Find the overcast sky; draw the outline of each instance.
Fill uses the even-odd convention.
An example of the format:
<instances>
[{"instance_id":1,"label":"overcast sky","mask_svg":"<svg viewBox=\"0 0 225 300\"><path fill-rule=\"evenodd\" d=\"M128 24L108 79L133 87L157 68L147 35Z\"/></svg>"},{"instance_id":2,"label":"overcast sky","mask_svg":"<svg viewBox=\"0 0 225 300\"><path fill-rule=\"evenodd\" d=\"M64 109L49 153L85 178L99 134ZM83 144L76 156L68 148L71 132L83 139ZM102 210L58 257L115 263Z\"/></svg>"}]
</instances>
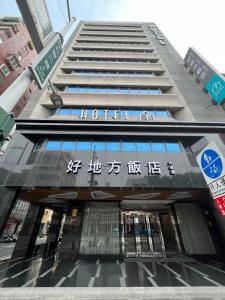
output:
<instances>
[{"instance_id":1,"label":"overcast sky","mask_svg":"<svg viewBox=\"0 0 225 300\"><path fill-rule=\"evenodd\" d=\"M181 0L70 0L72 9L72 15L76 16L79 20L136 21L142 21L155 22L164 34L175 47L182 57L184 57L189 47L193 46L219 71L225 73L225 39L224 28L225 0L189 0L185 1ZM66 0L46 0L55 31L60 31L67 21ZM20 15L15 0L0 0L0 16L16 16Z\"/></svg>"}]
</instances>

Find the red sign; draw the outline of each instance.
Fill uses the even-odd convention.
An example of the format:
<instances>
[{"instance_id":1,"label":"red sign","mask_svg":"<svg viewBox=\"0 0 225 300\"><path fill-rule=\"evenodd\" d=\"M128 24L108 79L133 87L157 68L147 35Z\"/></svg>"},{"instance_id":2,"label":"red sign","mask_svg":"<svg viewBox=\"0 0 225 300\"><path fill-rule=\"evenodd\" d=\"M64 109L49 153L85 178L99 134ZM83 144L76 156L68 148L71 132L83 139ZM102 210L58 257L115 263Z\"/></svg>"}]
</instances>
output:
<instances>
[{"instance_id":1,"label":"red sign","mask_svg":"<svg viewBox=\"0 0 225 300\"><path fill-rule=\"evenodd\" d=\"M218 209L221 214L221 215L225 216L225 194L223 195L218 197L214 199L216 205Z\"/></svg>"}]
</instances>

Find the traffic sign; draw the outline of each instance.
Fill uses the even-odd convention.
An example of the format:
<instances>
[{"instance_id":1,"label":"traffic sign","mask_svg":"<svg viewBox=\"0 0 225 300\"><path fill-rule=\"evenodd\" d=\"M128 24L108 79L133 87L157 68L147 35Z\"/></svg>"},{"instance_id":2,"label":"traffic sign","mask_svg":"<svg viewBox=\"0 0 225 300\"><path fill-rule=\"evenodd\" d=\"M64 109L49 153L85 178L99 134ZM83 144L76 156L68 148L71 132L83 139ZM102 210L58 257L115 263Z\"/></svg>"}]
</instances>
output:
<instances>
[{"instance_id":1,"label":"traffic sign","mask_svg":"<svg viewBox=\"0 0 225 300\"><path fill-rule=\"evenodd\" d=\"M40 53L37 60L30 66L30 68L37 83L39 87L39 88L43 88L51 75L53 72L55 67L61 58L63 54L62 46L61 43L59 35L56 35L49 44L46 45L46 46Z\"/></svg>"},{"instance_id":2,"label":"traffic sign","mask_svg":"<svg viewBox=\"0 0 225 300\"><path fill-rule=\"evenodd\" d=\"M217 146L215 142L211 142L202 150L196 158L203 175L206 181L217 208L222 215L225 216L225 159L223 155Z\"/></svg>"}]
</instances>

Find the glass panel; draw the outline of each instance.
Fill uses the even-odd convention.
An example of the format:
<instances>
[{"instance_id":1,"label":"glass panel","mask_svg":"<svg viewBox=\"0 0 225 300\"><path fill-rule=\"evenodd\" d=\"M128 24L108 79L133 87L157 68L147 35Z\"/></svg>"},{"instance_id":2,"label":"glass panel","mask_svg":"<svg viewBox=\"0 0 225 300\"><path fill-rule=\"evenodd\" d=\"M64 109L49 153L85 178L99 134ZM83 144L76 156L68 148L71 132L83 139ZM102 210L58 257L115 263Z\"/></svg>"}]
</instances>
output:
<instances>
[{"instance_id":1,"label":"glass panel","mask_svg":"<svg viewBox=\"0 0 225 300\"><path fill-rule=\"evenodd\" d=\"M62 145L61 150L70 151L75 151L75 147L76 143L74 142L68 141L66 141L62 143Z\"/></svg>"},{"instance_id":2,"label":"glass panel","mask_svg":"<svg viewBox=\"0 0 225 300\"><path fill-rule=\"evenodd\" d=\"M181 151L180 147L178 143L166 143L166 148L168 152L181 152Z\"/></svg>"},{"instance_id":3,"label":"glass panel","mask_svg":"<svg viewBox=\"0 0 225 300\"><path fill-rule=\"evenodd\" d=\"M149 218L151 231L151 235L153 244L153 250L156 252L162 252L161 235L160 227L158 222L158 216L155 214L151 214Z\"/></svg>"},{"instance_id":4,"label":"glass panel","mask_svg":"<svg viewBox=\"0 0 225 300\"><path fill-rule=\"evenodd\" d=\"M143 111L144 110L133 110L131 114L132 114L133 117L139 117L140 115Z\"/></svg>"},{"instance_id":5,"label":"glass panel","mask_svg":"<svg viewBox=\"0 0 225 300\"><path fill-rule=\"evenodd\" d=\"M91 142L77 142L77 146L76 149L77 151L84 150L84 151L91 150Z\"/></svg>"},{"instance_id":6,"label":"glass panel","mask_svg":"<svg viewBox=\"0 0 225 300\"><path fill-rule=\"evenodd\" d=\"M150 89L149 92L149 94L160 94L160 90L158 89Z\"/></svg>"},{"instance_id":7,"label":"glass panel","mask_svg":"<svg viewBox=\"0 0 225 300\"><path fill-rule=\"evenodd\" d=\"M51 151L51 150L56 151L60 150L62 142L58 141L48 141L46 145L45 149Z\"/></svg>"},{"instance_id":8,"label":"glass panel","mask_svg":"<svg viewBox=\"0 0 225 300\"><path fill-rule=\"evenodd\" d=\"M164 143L162 143L152 142L151 145L152 151L155 152L164 152L166 151Z\"/></svg>"},{"instance_id":9,"label":"glass panel","mask_svg":"<svg viewBox=\"0 0 225 300\"><path fill-rule=\"evenodd\" d=\"M136 143L138 153L139 152L151 152L151 150L150 143L145 142L147 143L138 143L140 142Z\"/></svg>"},{"instance_id":10,"label":"glass panel","mask_svg":"<svg viewBox=\"0 0 225 300\"><path fill-rule=\"evenodd\" d=\"M106 149L106 143L104 142L92 142L92 150L101 151L107 150Z\"/></svg>"},{"instance_id":11,"label":"glass panel","mask_svg":"<svg viewBox=\"0 0 225 300\"><path fill-rule=\"evenodd\" d=\"M68 87L64 90L67 92L78 92L78 87Z\"/></svg>"},{"instance_id":12,"label":"glass panel","mask_svg":"<svg viewBox=\"0 0 225 300\"><path fill-rule=\"evenodd\" d=\"M155 111L148 111L148 113L152 115L154 118L156 114Z\"/></svg>"},{"instance_id":13,"label":"glass panel","mask_svg":"<svg viewBox=\"0 0 225 300\"><path fill-rule=\"evenodd\" d=\"M82 110L83 109L72 109L71 113L72 115L81 116Z\"/></svg>"},{"instance_id":14,"label":"glass panel","mask_svg":"<svg viewBox=\"0 0 225 300\"><path fill-rule=\"evenodd\" d=\"M131 142L122 142L122 151L136 151L136 144Z\"/></svg>"},{"instance_id":15,"label":"glass panel","mask_svg":"<svg viewBox=\"0 0 225 300\"><path fill-rule=\"evenodd\" d=\"M145 253L149 252L148 235L147 225L146 223L145 216L139 216L138 218L138 222L140 222L136 225L138 225L138 231L140 238L141 253Z\"/></svg>"},{"instance_id":16,"label":"glass panel","mask_svg":"<svg viewBox=\"0 0 225 300\"><path fill-rule=\"evenodd\" d=\"M71 109L65 108L61 108L60 110L59 108L58 115L70 115L71 113Z\"/></svg>"},{"instance_id":17,"label":"glass panel","mask_svg":"<svg viewBox=\"0 0 225 300\"><path fill-rule=\"evenodd\" d=\"M125 249L125 253L135 253L136 251L135 233L134 218L126 215L124 217L124 239Z\"/></svg>"},{"instance_id":18,"label":"glass panel","mask_svg":"<svg viewBox=\"0 0 225 300\"><path fill-rule=\"evenodd\" d=\"M120 151L120 143L118 142L107 142L107 151Z\"/></svg>"},{"instance_id":19,"label":"glass panel","mask_svg":"<svg viewBox=\"0 0 225 300\"><path fill-rule=\"evenodd\" d=\"M98 116L101 117L105 117L105 114L104 109L98 109Z\"/></svg>"},{"instance_id":20,"label":"glass panel","mask_svg":"<svg viewBox=\"0 0 225 300\"><path fill-rule=\"evenodd\" d=\"M166 111L157 111L155 112L157 117L164 118L168 118L168 112Z\"/></svg>"}]
</instances>

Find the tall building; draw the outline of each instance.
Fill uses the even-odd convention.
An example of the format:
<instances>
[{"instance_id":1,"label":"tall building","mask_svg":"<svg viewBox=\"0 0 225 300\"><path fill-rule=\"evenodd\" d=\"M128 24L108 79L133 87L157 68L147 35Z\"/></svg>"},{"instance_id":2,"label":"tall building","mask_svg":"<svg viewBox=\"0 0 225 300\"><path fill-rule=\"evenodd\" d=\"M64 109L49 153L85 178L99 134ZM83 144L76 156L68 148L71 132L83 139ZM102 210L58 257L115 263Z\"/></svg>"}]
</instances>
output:
<instances>
[{"instance_id":1,"label":"tall building","mask_svg":"<svg viewBox=\"0 0 225 300\"><path fill-rule=\"evenodd\" d=\"M0 19L0 95L5 91L28 66L34 59L37 55L36 50L35 50L30 36L28 32L26 27L21 18L13 17L5 17ZM15 117L18 117L22 110L29 100L31 95L36 89L35 83L32 83L28 90L24 94L15 106L12 111Z\"/></svg>"},{"instance_id":2,"label":"tall building","mask_svg":"<svg viewBox=\"0 0 225 300\"><path fill-rule=\"evenodd\" d=\"M1 164L0 190L1 196L0 207L2 227L9 211L18 197L30 203L29 209L13 254L13 258L31 255L35 248L35 238L40 228L45 207L53 210L47 241L48 250L57 248L62 259L74 260L78 257L151 257L156 259L162 257L198 256L224 258L225 219L214 203L195 158L209 142L214 141L222 151L225 151L224 138L224 126L225 116L223 105L211 105L211 97L184 65L184 61L155 23L105 22L80 22L68 43L65 54L51 79L56 92L62 97L63 106L57 108L50 100L50 91L44 90L42 94L32 98L17 121L17 132Z\"/></svg>"}]
</instances>

